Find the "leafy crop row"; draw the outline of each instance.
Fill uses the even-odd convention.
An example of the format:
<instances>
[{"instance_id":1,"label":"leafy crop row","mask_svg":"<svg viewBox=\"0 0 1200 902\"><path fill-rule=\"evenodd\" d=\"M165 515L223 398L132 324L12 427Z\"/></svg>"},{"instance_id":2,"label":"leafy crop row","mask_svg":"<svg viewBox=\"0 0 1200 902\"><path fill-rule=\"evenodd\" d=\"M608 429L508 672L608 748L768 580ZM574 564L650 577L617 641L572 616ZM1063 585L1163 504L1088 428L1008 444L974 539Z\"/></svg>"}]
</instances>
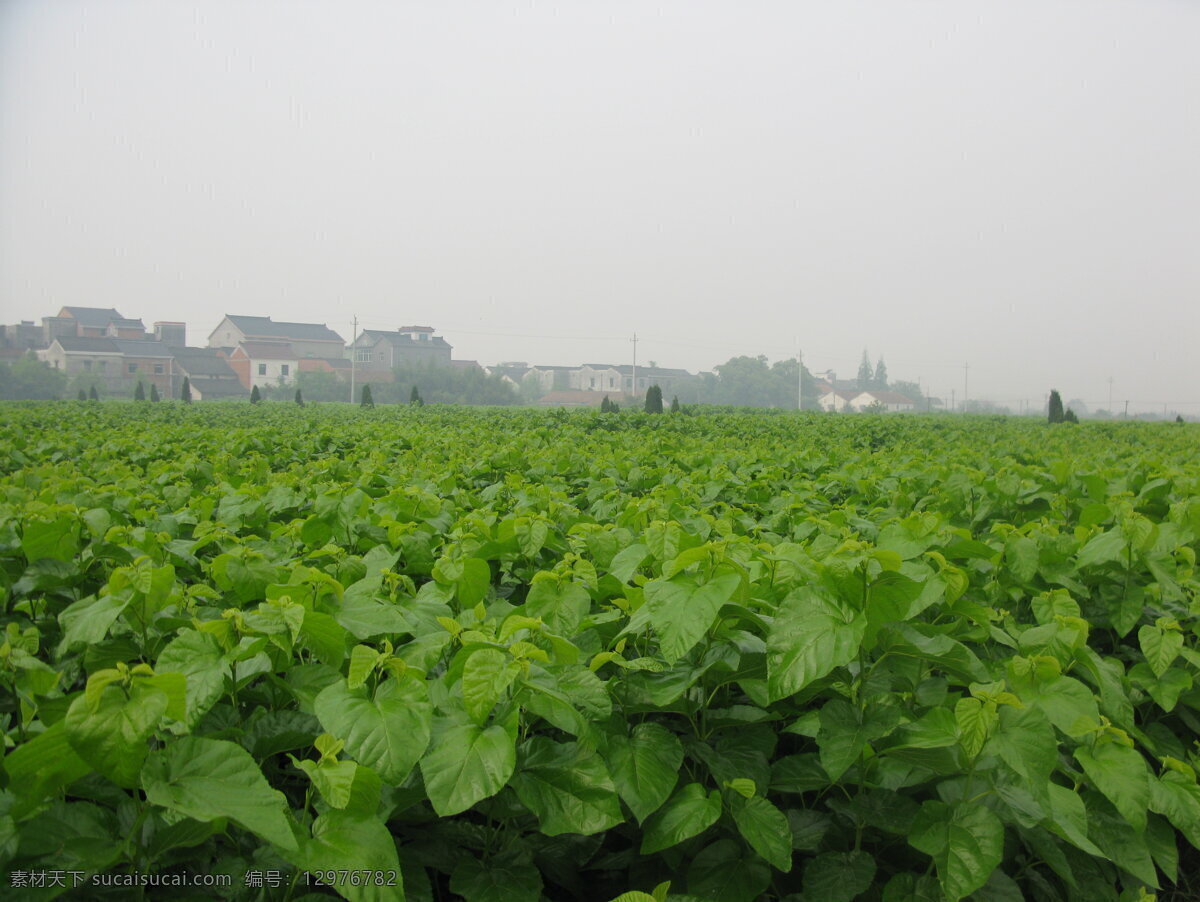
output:
<instances>
[{"instance_id":1,"label":"leafy crop row","mask_svg":"<svg viewBox=\"0 0 1200 902\"><path fill-rule=\"evenodd\" d=\"M0 410L0 728L0 860L11 875L58 869L95 873L171 871L232 875L232 886L204 893L238 899L316 897L304 871L400 872L398 885L339 885L347 899L608 899L627 891L712 900L1107 900L1185 884L1200 844L1200 700L1195 567L1200 528L1196 434L1186 427L1088 424L1069 430L1006 420L826 417L742 412L677 418L429 408L375 410L105 405L74 409L36 404ZM247 874L284 873L281 887L247 886Z\"/></svg>"}]
</instances>

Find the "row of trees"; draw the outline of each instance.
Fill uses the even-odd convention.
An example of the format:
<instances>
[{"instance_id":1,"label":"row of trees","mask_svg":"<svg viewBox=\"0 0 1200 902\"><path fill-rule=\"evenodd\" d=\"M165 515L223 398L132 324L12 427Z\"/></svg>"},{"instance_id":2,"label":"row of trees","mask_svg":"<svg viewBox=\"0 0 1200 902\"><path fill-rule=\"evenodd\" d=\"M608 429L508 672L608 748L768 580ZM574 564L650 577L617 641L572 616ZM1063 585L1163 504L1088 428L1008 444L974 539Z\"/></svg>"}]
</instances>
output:
<instances>
[{"instance_id":1,"label":"row of trees","mask_svg":"<svg viewBox=\"0 0 1200 902\"><path fill-rule=\"evenodd\" d=\"M520 397L513 386L499 377L487 375L480 367L463 368L418 364L396 367L393 382L372 384L373 403L390 404L413 402L412 392L416 386L421 402L478 405L511 405L520 403ZM332 372L300 371L293 381L263 388L259 396L265 400L292 401L298 389L306 401L327 402L349 401L349 386L344 378Z\"/></svg>"}]
</instances>

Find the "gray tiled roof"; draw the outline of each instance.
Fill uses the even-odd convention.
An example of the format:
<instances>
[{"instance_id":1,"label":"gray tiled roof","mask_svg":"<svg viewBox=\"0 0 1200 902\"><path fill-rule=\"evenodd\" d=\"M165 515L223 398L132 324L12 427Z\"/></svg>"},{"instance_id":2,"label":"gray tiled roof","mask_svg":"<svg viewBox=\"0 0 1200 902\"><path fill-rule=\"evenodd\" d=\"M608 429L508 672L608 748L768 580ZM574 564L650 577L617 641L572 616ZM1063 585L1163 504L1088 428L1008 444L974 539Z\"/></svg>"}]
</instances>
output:
<instances>
[{"instance_id":1,"label":"gray tiled roof","mask_svg":"<svg viewBox=\"0 0 1200 902\"><path fill-rule=\"evenodd\" d=\"M237 377L225 358L216 353L216 349L198 348L178 348L172 348L178 365L182 372L192 377Z\"/></svg>"},{"instance_id":2,"label":"gray tiled roof","mask_svg":"<svg viewBox=\"0 0 1200 902\"><path fill-rule=\"evenodd\" d=\"M105 327L112 321L126 321L124 317L114 308L100 308L69 306L65 306L61 309L65 311L74 319L86 326L93 327Z\"/></svg>"},{"instance_id":3,"label":"gray tiled roof","mask_svg":"<svg viewBox=\"0 0 1200 902\"><path fill-rule=\"evenodd\" d=\"M121 352L114 339L98 337L59 336L55 340L66 352L101 353L120 354Z\"/></svg>"},{"instance_id":4,"label":"gray tiled roof","mask_svg":"<svg viewBox=\"0 0 1200 902\"><path fill-rule=\"evenodd\" d=\"M276 322L269 317L226 315L227 319L237 327L248 338L269 338L283 340L331 341L343 342L341 336L323 324Z\"/></svg>"}]
</instances>

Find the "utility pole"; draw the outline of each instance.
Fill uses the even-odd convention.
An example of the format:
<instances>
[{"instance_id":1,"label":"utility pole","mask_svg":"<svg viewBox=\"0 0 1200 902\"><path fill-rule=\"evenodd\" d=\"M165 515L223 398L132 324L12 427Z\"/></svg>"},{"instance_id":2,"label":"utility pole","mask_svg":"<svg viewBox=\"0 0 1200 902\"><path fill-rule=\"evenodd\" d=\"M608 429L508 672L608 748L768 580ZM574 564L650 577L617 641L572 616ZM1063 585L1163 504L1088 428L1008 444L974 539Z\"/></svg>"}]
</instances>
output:
<instances>
[{"instance_id":1,"label":"utility pole","mask_svg":"<svg viewBox=\"0 0 1200 902\"><path fill-rule=\"evenodd\" d=\"M1128 419L1128 409L1129 399L1125 400L1124 414L1124 418Z\"/></svg>"},{"instance_id":2,"label":"utility pole","mask_svg":"<svg viewBox=\"0 0 1200 902\"><path fill-rule=\"evenodd\" d=\"M637 396L636 373L637 369L637 352L636 350L638 339L635 331L631 340L633 347L633 358L632 377L631 392L634 399L636 400Z\"/></svg>"},{"instance_id":3,"label":"utility pole","mask_svg":"<svg viewBox=\"0 0 1200 902\"><path fill-rule=\"evenodd\" d=\"M356 378L356 362L357 350L355 346L357 339L357 316L355 315L353 321L353 338L350 352L351 364L350 396L349 400L352 405L354 402L354 398Z\"/></svg>"},{"instance_id":4,"label":"utility pole","mask_svg":"<svg viewBox=\"0 0 1200 902\"><path fill-rule=\"evenodd\" d=\"M1113 377L1110 376L1108 379L1109 387L1108 408L1110 417L1112 414L1113 392Z\"/></svg>"},{"instance_id":5,"label":"utility pole","mask_svg":"<svg viewBox=\"0 0 1200 902\"><path fill-rule=\"evenodd\" d=\"M798 410L803 410L803 374L802 353L799 344L799 340L797 336L797 352L798 374Z\"/></svg>"}]
</instances>

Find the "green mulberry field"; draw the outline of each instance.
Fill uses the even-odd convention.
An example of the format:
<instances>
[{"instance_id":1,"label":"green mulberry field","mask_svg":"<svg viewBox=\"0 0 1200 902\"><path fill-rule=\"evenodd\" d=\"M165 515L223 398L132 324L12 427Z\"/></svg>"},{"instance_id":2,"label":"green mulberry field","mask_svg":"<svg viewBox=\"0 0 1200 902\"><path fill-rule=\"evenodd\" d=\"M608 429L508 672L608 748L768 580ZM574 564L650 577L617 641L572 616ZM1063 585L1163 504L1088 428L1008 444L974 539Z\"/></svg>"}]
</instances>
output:
<instances>
[{"instance_id":1,"label":"green mulberry field","mask_svg":"<svg viewBox=\"0 0 1200 902\"><path fill-rule=\"evenodd\" d=\"M1187 899L1200 897L1200 706L1196 553L1200 545L1200 433L1194 425L1130 423L1047 424L1030 419L825 415L735 410L663 415L426 407L68 403L0 404L0 868L8 898L452 900L676 900L850 902ZM99 885L93 875L224 875L224 887Z\"/></svg>"}]
</instances>

